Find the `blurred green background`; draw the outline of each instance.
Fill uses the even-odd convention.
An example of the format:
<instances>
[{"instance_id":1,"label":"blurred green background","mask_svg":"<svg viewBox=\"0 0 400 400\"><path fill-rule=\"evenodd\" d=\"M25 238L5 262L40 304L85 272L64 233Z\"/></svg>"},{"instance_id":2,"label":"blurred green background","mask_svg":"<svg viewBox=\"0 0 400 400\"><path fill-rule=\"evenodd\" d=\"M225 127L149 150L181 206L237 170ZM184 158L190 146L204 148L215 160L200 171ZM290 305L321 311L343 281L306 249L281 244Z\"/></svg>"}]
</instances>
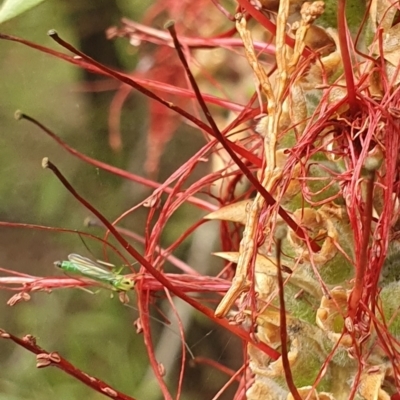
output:
<instances>
[{"instance_id":1,"label":"blurred green background","mask_svg":"<svg viewBox=\"0 0 400 400\"><path fill-rule=\"evenodd\" d=\"M132 92L125 105L122 118L123 150L116 154L108 146L108 109L114 92L88 93L81 90L82 83L100 79L62 61L16 43L0 41L0 69L1 73L0 128L0 220L22 222L84 230L83 221L89 213L74 200L51 173L41 168L41 159L46 156L55 163L80 193L112 220L150 194L150 190L97 169L74 158L32 124L14 119L14 112L19 109L42 122L73 147L90 156L143 176L147 124L146 105L141 95ZM132 324L138 315L135 311L124 306L106 291L91 295L79 290L58 290L50 294L34 292L30 301L10 307L5 304L13 293L0 290L0 328L21 337L28 333L36 337L39 345L49 351L56 351L82 370L103 380L113 387L139 399L162 399L160 391L148 371L148 361L142 336L137 334ZM59 51L64 51L45 34L50 29L56 29L60 36L97 60L120 70L132 71L138 61L136 52L126 40L106 41L104 30L117 23L122 15L137 20L153 2L149 1L49 0L20 16L0 26L1 33L16 35ZM35 356L9 341L0 340L0 400L45 399L101 399L106 398L54 368L35 369ZM0 228L0 267L41 276L58 275L52 263L74 252L91 257L78 235L22 229ZM238 341L196 314L187 331L187 344L197 356L210 357L233 368L240 366L241 347ZM178 131L168 146L161 161L159 181L163 180L204 143L200 134L186 127ZM209 399L229 379L211 368L187 367L183 399ZM183 207L174 218L171 235L177 237L201 215ZM125 219L122 225L143 235L146 214L142 210ZM176 354L170 387L174 389L179 371L180 354ZM95 241L85 242L96 257L101 257L100 247ZM154 322L155 341L162 333L163 325ZM178 256L186 260L188 244ZM233 391L227 391L221 398L231 399ZM102 230L90 231L101 236Z\"/></svg>"}]
</instances>

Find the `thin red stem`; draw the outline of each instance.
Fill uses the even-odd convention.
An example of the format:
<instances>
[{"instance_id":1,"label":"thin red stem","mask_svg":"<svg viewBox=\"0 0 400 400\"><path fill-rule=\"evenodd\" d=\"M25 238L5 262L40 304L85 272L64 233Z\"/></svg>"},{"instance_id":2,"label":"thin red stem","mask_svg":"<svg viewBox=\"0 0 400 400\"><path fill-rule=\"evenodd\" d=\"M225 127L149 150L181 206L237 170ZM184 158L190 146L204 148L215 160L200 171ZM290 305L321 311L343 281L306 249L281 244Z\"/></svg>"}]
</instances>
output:
<instances>
[{"instance_id":1,"label":"thin red stem","mask_svg":"<svg viewBox=\"0 0 400 400\"><path fill-rule=\"evenodd\" d=\"M96 391L114 400L135 400L134 398L127 395L112 388L107 384L99 379L89 375L79 369L55 352L48 352L37 345L36 340L33 336L27 335L21 339L5 331L0 329L0 338L9 339L18 345L37 355L37 368L41 368L49 366L53 366L62 370Z\"/></svg>"},{"instance_id":2,"label":"thin red stem","mask_svg":"<svg viewBox=\"0 0 400 400\"><path fill-rule=\"evenodd\" d=\"M191 114L172 103L165 100L143 86L141 85L131 78L118 72L106 67L85 54L81 52L68 43L61 39L56 32L52 30L47 34L59 44L80 57L84 60L92 64L100 70L105 72L116 79L129 85L148 97L160 103L181 115L212 136L215 136L214 130L200 120L195 117ZM230 141L230 145L242 156L250 161L255 162L255 156L244 148L241 147Z\"/></svg>"},{"instance_id":3,"label":"thin red stem","mask_svg":"<svg viewBox=\"0 0 400 400\"><path fill-rule=\"evenodd\" d=\"M353 67L350 55L349 47L348 42L348 30L346 20L346 0L338 0L337 18L338 28L338 33L340 48L343 64L347 90L348 100L352 112L355 112L357 106L356 91L354 82Z\"/></svg>"},{"instance_id":4,"label":"thin red stem","mask_svg":"<svg viewBox=\"0 0 400 400\"><path fill-rule=\"evenodd\" d=\"M365 277L365 273L368 263L368 255L369 243L371 232L373 205L373 193L375 172L372 172L367 182L367 190L365 202L365 208L363 212L362 219L363 222L362 227L363 231L362 236L361 252L358 260L354 285L354 287L349 300L349 304L348 308L349 312L349 317L353 320L358 310L364 287Z\"/></svg>"},{"instance_id":5,"label":"thin red stem","mask_svg":"<svg viewBox=\"0 0 400 400\"><path fill-rule=\"evenodd\" d=\"M228 320L224 319L215 318L214 311L203 305L197 301L185 294L180 287L172 284L166 276L155 268L128 242L124 238L112 224L95 208L82 197L75 190L54 164L53 165L46 157L42 163L43 167L51 170L70 193L83 205L89 210L108 228L111 233L129 254L138 261L145 269L174 294L192 306L215 322L239 337L247 343L252 344L275 360L279 358L280 354L278 352L262 342L256 342L251 338L250 334L241 328L231 325Z\"/></svg>"},{"instance_id":6,"label":"thin red stem","mask_svg":"<svg viewBox=\"0 0 400 400\"><path fill-rule=\"evenodd\" d=\"M92 73L106 75L126 84L134 88L143 94L159 102L168 108L173 110L186 118L201 129L213 136L214 134L211 128L189 113L174 104L163 99L141 85L135 80L128 76L108 68L76 49L71 45L60 38L54 30L48 34L58 43L80 57L78 58L72 57L67 55L39 45L15 36L0 33L0 39L8 40L17 42L64 60L70 63L85 69ZM257 166L261 165L260 159L246 149L232 142L231 145L237 153Z\"/></svg>"},{"instance_id":7,"label":"thin red stem","mask_svg":"<svg viewBox=\"0 0 400 400\"><path fill-rule=\"evenodd\" d=\"M215 122L204 100L200 90L187 62L174 28L173 24L170 24L167 28L171 34L178 56L184 67L200 106L216 137L231 157L248 179L261 194L264 198L267 204L274 207L277 203L270 193L266 190L232 149L231 144L220 131ZM281 217L302 241L307 241L307 234L288 214L281 206L278 206L278 212ZM315 241L309 241L311 247L314 252L320 251L320 247Z\"/></svg>"},{"instance_id":8,"label":"thin red stem","mask_svg":"<svg viewBox=\"0 0 400 400\"><path fill-rule=\"evenodd\" d=\"M171 188L153 181L134 174L132 174L126 171L92 158L82 153L71 147L61 139L53 132L39 121L32 117L17 110L16 115L16 119L24 119L34 124L46 133L62 147L71 154L76 157L89 164L125 179L142 184L142 185L162 191L169 194L173 193L173 188ZM210 203L204 201L193 196L189 196L186 201L203 209L209 211L213 211L213 208L210 207Z\"/></svg>"}]
</instances>

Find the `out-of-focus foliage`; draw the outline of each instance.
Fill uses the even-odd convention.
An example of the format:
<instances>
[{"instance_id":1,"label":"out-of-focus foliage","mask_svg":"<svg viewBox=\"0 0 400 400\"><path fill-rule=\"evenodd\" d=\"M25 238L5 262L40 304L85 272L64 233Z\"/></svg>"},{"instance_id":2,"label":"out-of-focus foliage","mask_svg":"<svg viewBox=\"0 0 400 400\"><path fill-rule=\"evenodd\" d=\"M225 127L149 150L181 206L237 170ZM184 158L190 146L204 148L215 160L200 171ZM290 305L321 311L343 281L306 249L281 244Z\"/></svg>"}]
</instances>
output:
<instances>
[{"instance_id":1,"label":"out-of-focus foliage","mask_svg":"<svg viewBox=\"0 0 400 400\"><path fill-rule=\"evenodd\" d=\"M64 62L16 43L0 41L0 63L2 99L0 110L0 198L0 220L30 223L87 231L82 222L89 215L50 173L41 169L41 159L46 156L56 163L78 192L112 221L124 211L149 194L151 190L119 178L81 162L65 151L36 127L24 121L17 122L13 116L17 109L36 118L50 128L63 140L84 154L136 174L143 174L146 152L147 105L142 96L132 92L124 105L121 118L123 145L119 152L113 152L108 143L108 113L116 86L103 92L91 91L93 82L110 84L109 80L85 72ZM149 371L149 363L142 337L133 325L138 312L119 302L117 296L111 299L108 291L99 291L92 295L80 290L56 290L51 293L31 293L31 301L18 303L12 308L5 304L13 293L0 290L0 328L21 337L28 333L35 336L39 345L50 351L56 351L79 368L127 394L147 399L161 399L158 385ZM95 59L120 70L133 70L138 61L136 49L126 40L106 40L105 31L110 26L118 24L122 16L139 20L143 12L152 5L154 1L106 0L69 1L51 0L1 25L0 30L3 34L15 35L66 53L45 34L55 28L63 38ZM61 400L82 399L95 400L105 398L57 369L50 368L36 369L34 355L2 339L0 346L0 400L45 399L56 398ZM37 276L54 276L62 274L53 267L54 260L65 259L68 253L76 252L89 257L105 259L98 241L84 239L93 255L89 254L79 235L35 230L0 228L0 267ZM159 181L163 181L201 146L200 135L193 137L191 127L178 128L167 149L168 157L161 157ZM238 361L227 348L236 344L227 334L217 334L204 319L198 319L186 345L205 354L212 353L203 337L212 340L220 358L227 357L234 366ZM198 399L211 398L227 379L223 373L208 374L194 367L188 370L186 381L187 389L182 399ZM168 245L199 217L192 209L181 207L172 217L163 233L161 245ZM121 225L143 235L147 209L126 217ZM164 327L160 321L152 320L155 342ZM110 261L120 265L122 260L109 253ZM92 228L91 233L102 237L104 230ZM185 257L186 243L175 255ZM160 314L151 306L151 312L160 320ZM197 385L208 386L201 394Z\"/></svg>"},{"instance_id":2,"label":"out-of-focus foliage","mask_svg":"<svg viewBox=\"0 0 400 400\"><path fill-rule=\"evenodd\" d=\"M143 189L78 161L64 151L36 128L25 121L16 122L12 115L19 108L46 124L71 145L90 156L140 174L144 160L144 146L143 127L146 123L143 101L133 94L126 104L127 111L123 113L121 130L124 136L124 147L119 154L111 152L107 142L107 115L112 93L91 94L83 91L85 77L82 71L61 61L15 43L0 41L1 98L0 171L1 220L36 223L84 230L83 221L88 212L77 204L55 179L41 168L41 158L48 155L71 180L77 190L112 220L143 195ZM132 324L136 317L136 311L122 305L117 298L110 299L107 290L92 295L75 289L49 293L35 293L29 302L9 308L5 303L12 293L0 291L0 327L17 335L32 334L37 338L39 344L51 351L57 351L77 366L125 392L135 396L149 366L142 337L136 334ZM90 34L100 36L99 48L88 49L99 52L107 47L114 58L101 61L122 67L133 66L136 62L136 55L125 41L106 41L104 30L118 21L122 15L139 19L140 15L152 2L119 0L110 2L49 1L3 24L0 29L4 33L15 35L61 50L45 35L48 30L54 28L79 49ZM34 356L6 341L0 341L0 400L34 400L56 398L62 400L85 399L92 400L105 398L54 368L36 369ZM52 263L74 251L89 255L78 235L0 228L0 267L42 276L58 275ZM134 218L130 217L124 223L133 230L143 225L144 215L136 214ZM87 240L88 247L97 257L102 258L99 244ZM163 170L166 175L176 167L163 160ZM157 393L157 389L149 379L152 394ZM179 149L180 156L172 159L177 162L183 155ZM9 1L3 4L4 9L13 2ZM98 9L108 9L101 16ZM144 391L141 398L150 398ZM95 231L100 237L103 231ZM158 322L154 322L155 326L163 326ZM172 149L179 144L171 143Z\"/></svg>"},{"instance_id":3,"label":"out-of-focus foliage","mask_svg":"<svg viewBox=\"0 0 400 400\"><path fill-rule=\"evenodd\" d=\"M4 0L0 7L0 24L14 18L28 10L38 5L45 0Z\"/></svg>"}]
</instances>

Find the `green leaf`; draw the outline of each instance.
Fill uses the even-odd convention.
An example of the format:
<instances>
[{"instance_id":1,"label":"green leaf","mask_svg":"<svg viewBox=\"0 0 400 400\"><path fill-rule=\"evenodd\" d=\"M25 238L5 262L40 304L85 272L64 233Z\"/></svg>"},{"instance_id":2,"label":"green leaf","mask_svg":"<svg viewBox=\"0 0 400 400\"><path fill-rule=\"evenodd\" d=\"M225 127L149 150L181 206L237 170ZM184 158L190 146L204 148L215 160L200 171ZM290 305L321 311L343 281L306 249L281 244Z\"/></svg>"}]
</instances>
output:
<instances>
[{"instance_id":1,"label":"green leaf","mask_svg":"<svg viewBox=\"0 0 400 400\"><path fill-rule=\"evenodd\" d=\"M0 8L0 23L7 21L21 14L30 9L43 2L45 0L5 0Z\"/></svg>"}]
</instances>

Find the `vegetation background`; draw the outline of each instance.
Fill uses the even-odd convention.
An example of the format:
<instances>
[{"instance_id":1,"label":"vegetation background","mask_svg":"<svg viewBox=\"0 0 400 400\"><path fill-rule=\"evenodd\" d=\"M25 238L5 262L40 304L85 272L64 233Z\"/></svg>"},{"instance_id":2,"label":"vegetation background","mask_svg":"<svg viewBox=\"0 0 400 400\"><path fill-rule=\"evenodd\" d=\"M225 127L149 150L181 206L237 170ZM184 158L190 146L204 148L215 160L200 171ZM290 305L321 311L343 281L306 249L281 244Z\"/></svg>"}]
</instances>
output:
<instances>
[{"instance_id":1,"label":"vegetation background","mask_svg":"<svg viewBox=\"0 0 400 400\"><path fill-rule=\"evenodd\" d=\"M149 190L106 173L75 159L33 126L25 121L17 122L12 116L18 108L42 122L68 143L85 154L137 174L143 174L148 116L143 96L132 92L124 106L121 124L123 146L121 152L114 152L109 148L107 119L113 91L91 93L84 89L91 81L100 79L62 61L16 43L0 41L0 72L1 78L0 123L0 220L22 222L84 230L83 223L88 214L59 183L52 175L42 169L41 160L46 156L56 163L78 191L111 220L149 194ZM154 399L162 398L156 384L147 374L149 365L142 337L136 334L133 322L136 317L135 311L123 306L116 298L110 299L109 291L102 291L92 296L80 290L60 290L47 294L42 292L33 294L31 300L10 307L5 304L13 293L0 290L0 327L20 337L26 334L35 335L39 345L50 351L56 351L85 372L104 380L118 390L139 398ZM106 65L125 71L133 70L138 62L138 55L125 39L107 41L104 30L118 23L121 15L138 21L152 1L130 0L73 0L67 1L51 0L3 24L0 28L3 33L17 36L62 51L46 34L49 29L56 29L62 37L90 56ZM54 368L36 369L33 355L7 341L0 341L0 400L45 399L101 399L105 397ZM93 258L77 235L25 229L0 228L0 267L40 276L58 275L52 263L74 252ZM215 355L226 364L240 365L240 355L232 351L237 342L205 320L196 318L190 327L188 344L194 352ZM162 182L185 160L203 144L202 138L188 127L178 130L162 156L158 181ZM183 399L211 399L214 388L219 388L226 377L210 369L196 368L189 369ZM179 224L190 225L199 216L183 210L176 217L165 238L166 243L180 231ZM124 221L124 226L143 235L145 214L136 213ZM95 257L102 258L101 247L93 241L85 241ZM185 260L188 254L183 251L178 256ZM229 398L230 392L226 391L222 398ZM101 237L102 231L90 230ZM109 261L121 262L115 258Z\"/></svg>"}]
</instances>

